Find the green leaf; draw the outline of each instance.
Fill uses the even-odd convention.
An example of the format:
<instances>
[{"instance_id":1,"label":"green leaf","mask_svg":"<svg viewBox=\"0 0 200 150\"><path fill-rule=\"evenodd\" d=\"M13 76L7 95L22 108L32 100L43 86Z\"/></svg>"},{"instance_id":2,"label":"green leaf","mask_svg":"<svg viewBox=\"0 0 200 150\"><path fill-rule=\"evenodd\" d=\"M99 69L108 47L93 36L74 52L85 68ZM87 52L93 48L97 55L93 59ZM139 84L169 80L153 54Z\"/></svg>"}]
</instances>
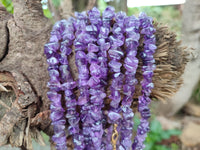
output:
<instances>
[{"instance_id":1,"label":"green leaf","mask_svg":"<svg viewBox=\"0 0 200 150\"><path fill-rule=\"evenodd\" d=\"M152 150L152 149L154 145L154 143L150 142L152 143L145 143L145 149L143 150Z\"/></svg>"},{"instance_id":2,"label":"green leaf","mask_svg":"<svg viewBox=\"0 0 200 150\"><path fill-rule=\"evenodd\" d=\"M45 133L41 131L41 134L47 144L48 140L49 142L49 136Z\"/></svg>"},{"instance_id":3,"label":"green leaf","mask_svg":"<svg viewBox=\"0 0 200 150\"><path fill-rule=\"evenodd\" d=\"M157 145L154 147L155 148L151 150L171 150L165 146L161 145Z\"/></svg>"},{"instance_id":4,"label":"green leaf","mask_svg":"<svg viewBox=\"0 0 200 150\"><path fill-rule=\"evenodd\" d=\"M12 4L10 5L6 8L8 12L12 13L13 15L13 5Z\"/></svg>"},{"instance_id":5,"label":"green leaf","mask_svg":"<svg viewBox=\"0 0 200 150\"><path fill-rule=\"evenodd\" d=\"M49 9L43 9L44 16L46 16L48 18L52 18L52 15Z\"/></svg>"},{"instance_id":6,"label":"green leaf","mask_svg":"<svg viewBox=\"0 0 200 150\"><path fill-rule=\"evenodd\" d=\"M174 130L166 130L162 131L161 135L162 137L162 139L169 139L171 136L176 135L180 135L181 133L181 131L176 129L172 129Z\"/></svg>"},{"instance_id":7,"label":"green leaf","mask_svg":"<svg viewBox=\"0 0 200 150\"><path fill-rule=\"evenodd\" d=\"M13 14L13 4L11 0L0 0L3 5L6 9L7 11Z\"/></svg>"},{"instance_id":8,"label":"green leaf","mask_svg":"<svg viewBox=\"0 0 200 150\"><path fill-rule=\"evenodd\" d=\"M171 145L171 150L179 150L179 146L177 144L173 143Z\"/></svg>"},{"instance_id":9,"label":"green leaf","mask_svg":"<svg viewBox=\"0 0 200 150\"><path fill-rule=\"evenodd\" d=\"M107 6L107 3L103 0L98 0L97 2L98 8L102 14L103 10L104 11Z\"/></svg>"},{"instance_id":10,"label":"green leaf","mask_svg":"<svg viewBox=\"0 0 200 150\"><path fill-rule=\"evenodd\" d=\"M172 135L180 135L182 132L180 130L176 129L171 129L173 130L168 130L169 134Z\"/></svg>"},{"instance_id":11,"label":"green leaf","mask_svg":"<svg viewBox=\"0 0 200 150\"><path fill-rule=\"evenodd\" d=\"M172 150L171 147L173 146L170 146L170 148L165 146L157 144L160 142L164 139L168 139L173 135L180 135L181 133L181 131L176 129L172 130L163 130L161 125L160 122L154 119L154 120L151 121L150 126L150 132L149 132L145 141L146 148L144 149L147 150ZM134 117L134 121L138 119L140 119L136 117L135 119ZM173 145L175 147L174 150L177 150L175 146Z\"/></svg>"},{"instance_id":12,"label":"green leaf","mask_svg":"<svg viewBox=\"0 0 200 150\"><path fill-rule=\"evenodd\" d=\"M150 125L150 130L155 133L161 133L162 131L162 127L159 121L155 120L153 120Z\"/></svg>"},{"instance_id":13,"label":"green leaf","mask_svg":"<svg viewBox=\"0 0 200 150\"><path fill-rule=\"evenodd\" d=\"M168 139L172 136L171 135L168 131L163 131L161 134L161 138L164 139Z\"/></svg>"},{"instance_id":14,"label":"green leaf","mask_svg":"<svg viewBox=\"0 0 200 150\"><path fill-rule=\"evenodd\" d=\"M148 135L148 136L151 140L152 142L156 143L161 141L162 140L161 136L162 135L158 133L154 133L150 132Z\"/></svg>"}]
</instances>

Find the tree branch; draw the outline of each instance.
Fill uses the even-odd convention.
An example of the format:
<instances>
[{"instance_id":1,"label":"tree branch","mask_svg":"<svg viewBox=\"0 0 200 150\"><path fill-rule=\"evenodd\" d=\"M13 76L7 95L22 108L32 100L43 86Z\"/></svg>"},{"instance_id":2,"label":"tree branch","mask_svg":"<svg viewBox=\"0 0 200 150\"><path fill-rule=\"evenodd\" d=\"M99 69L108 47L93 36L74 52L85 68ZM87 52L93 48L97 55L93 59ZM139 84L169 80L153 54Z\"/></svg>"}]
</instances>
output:
<instances>
[{"instance_id":1,"label":"tree branch","mask_svg":"<svg viewBox=\"0 0 200 150\"><path fill-rule=\"evenodd\" d=\"M96 0L89 0L88 3L86 10L90 10L91 9L95 6Z\"/></svg>"},{"instance_id":2,"label":"tree branch","mask_svg":"<svg viewBox=\"0 0 200 150\"><path fill-rule=\"evenodd\" d=\"M60 9L60 13L63 19L64 18L68 18L72 15L73 11L73 9L72 0L61 0Z\"/></svg>"},{"instance_id":3,"label":"tree branch","mask_svg":"<svg viewBox=\"0 0 200 150\"><path fill-rule=\"evenodd\" d=\"M40 0L13 0L14 12L14 18L17 25L23 29L25 29L33 31L37 31L44 27L47 22L47 18L44 17L42 9L42 5L40 2Z\"/></svg>"},{"instance_id":4,"label":"tree branch","mask_svg":"<svg viewBox=\"0 0 200 150\"><path fill-rule=\"evenodd\" d=\"M49 8L53 15L54 20L57 21L61 19L61 15L58 9L56 8L55 7L52 2L52 0L48 0L48 4Z\"/></svg>"},{"instance_id":5,"label":"tree branch","mask_svg":"<svg viewBox=\"0 0 200 150\"><path fill-rule=\"evenodd\" d=\"M1 4L0 2L0 36L1 34L0 43L1 47L0 48L0 62L2 61L8 52L9 36L9 32L7 27L7 23L8 21L11 17L11 16Z\"/></svg>"}]
</instances>

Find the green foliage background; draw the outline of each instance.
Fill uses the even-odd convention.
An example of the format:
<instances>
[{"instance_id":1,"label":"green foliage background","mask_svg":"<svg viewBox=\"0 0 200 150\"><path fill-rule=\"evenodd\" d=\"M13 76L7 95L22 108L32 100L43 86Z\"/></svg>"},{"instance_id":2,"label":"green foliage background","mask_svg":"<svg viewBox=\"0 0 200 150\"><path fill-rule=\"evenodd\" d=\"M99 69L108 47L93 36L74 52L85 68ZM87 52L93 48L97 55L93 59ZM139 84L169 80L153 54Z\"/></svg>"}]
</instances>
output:
<instances>
[{"instance_id":1,"label":"green foliage background","mask_svg":"<svg viewBox=\"0 0 200 150\"><path fill-rule=\"evenodd\" d=\"M200 104L200 82L199 82L196 89L193 91L192 100L193 100L198 104Z\"/></svg>"},{"instance_id":2,"label":"green foliage background","mask_svg":"<svg viewBox=\"0 0 200 150\"><path fill-rule=\"evenodd\" d=\"M128 8L128 12L127 13L129 16L134 15L139 16L137 15L141 12L145 12L148 15L153 17L156 20L163 24L168 26L169 27L171 31L176 32L177 35L177 39L180 40L181 36L181 14L180 10L179 10L174 6L146 6L144 7L140 7ZM106 2L103 0L98 0L98 4L97 2L98 8L100 9L101 13L107 6Z\"/></svg>"},{"instance_id":3,"label":"green foliage background","mask_svg":"<svg viewBox=\"0 0 200 150\"><path fill-rule=\"evenodd\" d=\"M13 5L11 0L0 0L0 1L5 7L7 11L13 14Z\"/></svg>"},{"instance_id":4,"label":"green foliage background","mask_svg":"<svg viewBox=\"0 0 200 150\"><path fill-rule=\"evenodd\" d=\"M141 12L146 12L147 14L147 15L151 16L157 20L158 21L169 26L172 31L176 32L178 40L181 36L181 15L180 11L173 6L149 6L147 7L140 7L128 8L128 15L137 15ZM0 0L1 2L6 8L10 13L13 13L13 5L11 0ZM98 0L97 2L98 8L99 8L101 12L105 9L107 5L105 1L103 0ZM42 7L46 9L43 9L44 15L48 18L52 18L52 14L48 8L49 7ZM55 7L59 7L60 3L60 0L52 0L52 2ZM48 5L46 4L42 3L44 4L42 5Z\"/></svg>"},{"instance_id":5,"label":"green foliage background","mask_svg":"<svg viewBox=\"0 0 200 150\"><path fill-rule=\"evenodd\" d=\"M160 23L161 23L168 26L169 27L171 31L176 32L177 36L177 39L180 39L181 37L181 14L180 10L179 10L174 6L145 6L147 7L142 7L128 8L128 15L137 15L141 12L145 12L147 15L151 16Z\"/></svg>"}]
</instances>

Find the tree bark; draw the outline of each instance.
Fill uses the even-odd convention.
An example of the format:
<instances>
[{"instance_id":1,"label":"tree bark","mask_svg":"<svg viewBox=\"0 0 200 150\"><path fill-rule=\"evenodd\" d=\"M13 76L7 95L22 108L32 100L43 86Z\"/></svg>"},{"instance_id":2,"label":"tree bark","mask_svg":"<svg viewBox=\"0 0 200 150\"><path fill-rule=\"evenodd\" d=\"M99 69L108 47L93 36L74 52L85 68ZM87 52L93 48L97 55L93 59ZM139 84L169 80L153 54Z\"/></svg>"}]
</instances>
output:
<instances>
[{"instance_id":1,"label":"tree bark","mask_svg":"<svg viewBox=\"0 0 200 150\"><path fill-rule=\"evenodd\" d=\"M61 0L60 11L62 13L60 13L63 19L64 18L69 18L73 13L72 14L73 10L73 7L72 0Z\"/></svg>"},{"instance_id":2,"label":"tree bark","mask_svg":"<svg viewBox=\"0 0 200 150\"><path fill-rule=\"evenodd\" d=\"M39 131L43 131L51 136L53 132L49 116L49 101L46 95L47 89L46 84L49 78L48 76L46 60L43 51L44 44L47 43L52 25L49 20L43 16L40 0L29 0L25 1L17 0L13 0L14 10L14 14L11 16L0 6L0 32L3 36L0 40L0 45L4 45L0 50L1 61L0 62L0 146L7 144L17 147L23 147L27 149L32 149L31 142L31 138L41 137ZM181 85L181 78L187 59L187 53L184 48L180 46L180 43L175 40L175 34L168 31L168 28L155 23L157 43L156 44L158 48L154 56L156 61L157 68L153 80L155 86L151 96L158 99L162 100L173 95ZM141 71L141 59L136 76L140 82L142 78ZM137 96L140 95L141 87L137 85L134 98L137 100ZM69 65L74 65L75 62L73 55ZM138 51L143 50L142 41ZM136 109L137 105L133 105L133 109ZM74 68L75 76L78 76ZM109 98L107 97L108 102L109 104ZM107 81L110 83L111 79Z\"/></svg>"},{"instance_id":3,"label":"tree bark","mask_svg":"<svg viewBox=\"0 0 200 150\"><path fill-rule=\"evenodd\" d=\"M1 26L0 30L3 34L4 39L1 38L0 45L5 45L1 51L1 56L5 56L1 59L0 66L0 82L1 86L9 90L5 90L1 92L1 99L10 109L5 108L5 107L1 109L1 113L3 112L0 123L0 146L9 143L18 147L25 146L29 146L26 144L31 142L30 134L27 132L25 132L26 128L30 126L29 122L30 118L34 116L37 112L41 112L44 110L48 110L48 101L46 97L47 88L44 80L47 80L48 76L46 69L46 61L43 52L43 46L46 42L48 38L51 27L51 23L44 17L42 12L40 0L31 0L27 1L13 0L14 10L15 10L13 16L10 16L4 9L0 14L1 21L0 26ZM16 128L13 133L14 126L19 126L22 128ZM15 132L22 132L21 137ZM4 97L3 95L9 95L11 96ZM12 88L14 92L8 89ZM12 99L11 103L7 103ZM48 126L50 122L46 125ZM36 106L40 105L40 107Z\"/></svg>"},{"instance_id":4,"label":"tree bark","mask_svg":"<svg viewBox=\"0 0 200 150\"><path fill-rule=\"evenodd\" d=\"M88 0L72 0L73 5L74 9L74 11L80 11L78 12L84 11L88 4Z\"/></svg>"},{"instance_id":5,"label":"tree bark","mask_svg":"<svg viewBox=\"0 0 200 150\"><path fill-rule=\"evenodd\" d=\"M108 2L108 5L110 5L114 7L115 7L116 12L123 11L127 13L127 0L114 0L110 2Z\"/></svg>"}]
</instances>

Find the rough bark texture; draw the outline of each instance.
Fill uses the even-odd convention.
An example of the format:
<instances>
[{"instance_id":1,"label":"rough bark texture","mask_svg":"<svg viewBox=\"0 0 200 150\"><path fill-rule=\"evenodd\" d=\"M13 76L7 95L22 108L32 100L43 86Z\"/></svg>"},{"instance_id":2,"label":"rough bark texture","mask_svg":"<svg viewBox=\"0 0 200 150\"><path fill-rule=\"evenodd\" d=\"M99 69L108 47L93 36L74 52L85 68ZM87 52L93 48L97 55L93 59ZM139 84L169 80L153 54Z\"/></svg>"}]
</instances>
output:
<instances>
[{"instance_id":1,"label":"rough bark texture","mask_svg":"<svg viewBox=\"0 0 200 150\"><path fill-rule=\"evenodd\" d=\"M48 109L48 101L46 97L46 84L43 80L48 80L48 75L46 69L46 62L43 52L43 44L47 41L51 26L49 22L44 16L41 8L41 4L39 0L32 0L27 1L13 0L13 4L15 9L13 16L9 17L9 16L5 10L1 10L0 17L3 22L1 20L0 27L0 33L4 33L0 41L0 45L5 45L1 51L1 55L5 56L3 60L1 60L0 65L0 82L1 86L6 88L1 93L1 100L10 108L4 107L1 109L0 128L0 145L3 145L9 142L14 146L19 146L19 147L23 145L27 147L32 144L28 144L31 140L29 131L30 121L29 121L37 112L41 112ZM20 125L20 128L13 128ZM22 134L17 134L17 132L22 132ZM12 101L11 103L7 103L7 101ZM9 90L11 88L15 91ZM3 95L8 95L7 97Z\"/></svg>"},{"instance_id":2,"label":"rough bark texture","mask_svg":"<svg viewBox=\"0 0 200 150\"><path fill-rule=\"evenodd\" d=\"M8 34L7 23L8 19L12 16L8 14L9 13L5 11L7 10L0 4L0 23L1 21L0 28L0 34L1 36L0 41L1 45L0 52L0 60L2 60L5 56L7 52L8 48Z\"/></svg>"},{"instance_id":3,"label":"rough bark texture","mask_svg":"<svg viewBox=\"0 0 200 150\"><path fill-rule=\"evenodd\" d=\"M52 13L53 11L54 16L53 20L57 21L61 19L66 19L70 17L71 16L75 17L74 16L74 13L72 12L76 11L81 12L81 11L85 11L91 9L95 6L96 6L96 0L60 0L60 6L58 7L53 6L52 0L49 0L48 2L50 10L51 10Z\"/></svg>"},{"instance_id":4,"label":"rough bark texture","mask_svg":"<svg viewBox=\"0 0 200 150\"><path fill-rule=\"evenodd\" d=\"M2 49L0 49L1 58L4 56L0 63L0 142L0 146L9 143L13 146L20 147L24 147L27 149L32 149L31 141L31 137L33 137L40 140L40 132L41 130L50 135L52 135L52 126L50 126L49 112L49 102L46 96L47 89L46 85L48 78L46 59L43 53L43 46L48 40L50 31L52 26L50 22L43 16L40 1L36 0L20 1L22 0L13 0L14 8L14 15L10 16L5 10L0 8L0 33L4 35L0 40L0 45L4 45ZM155 83L155 88L152 93L152 97L163 100L167 97L171 97L177 90L182 82L180 77L184 70L185 65L187 61L187 54L183 47L180 46L180 43L176 42L174 33L169 32L167 27L154 23L157 30L156 35L158 48L155 54L155 56L157 67L153 80ZM135 99L139 96L141 87L137 85ZM73 55L71 56L70 63L72 69L75 64ZM137 71L137 76L140 80L142 79L141 72ZM73 73L77 78L77 71L74 69ZM136 109L136 105L133 105L133 109ZM139 49L142 50L142 43ZM139 69L141 67L141 60Z\"/></svg>"}]
</instances>

